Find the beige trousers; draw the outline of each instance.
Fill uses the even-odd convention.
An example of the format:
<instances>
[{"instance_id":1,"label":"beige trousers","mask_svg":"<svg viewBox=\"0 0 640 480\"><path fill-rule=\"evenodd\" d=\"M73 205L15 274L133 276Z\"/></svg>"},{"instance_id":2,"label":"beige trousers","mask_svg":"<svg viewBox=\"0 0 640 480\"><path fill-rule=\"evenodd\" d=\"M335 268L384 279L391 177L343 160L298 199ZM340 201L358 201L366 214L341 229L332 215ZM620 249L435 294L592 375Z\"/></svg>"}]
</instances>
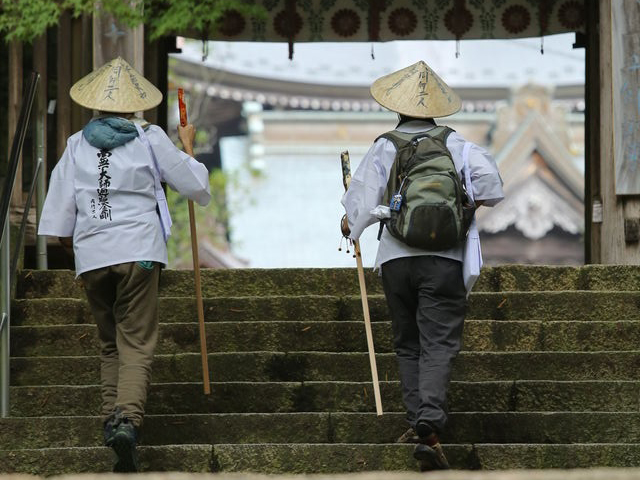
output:
<instances>
[{"instance_id":1,"label":"beige trousers","mask_svg":"<svg viewBox=\"0 0 640 480\"><path fill-rule=\"evenodd\" d=\"M98 328L101 352L101 382L102 404L101 413L104 421L118 406L125 417L136 426L141 426L151 375L151 366L158 335L158 289L160 270L160 265L154 262L130 262L110 266L86 272L81 275L91 310Z\"/></svg>"}]
</instances>

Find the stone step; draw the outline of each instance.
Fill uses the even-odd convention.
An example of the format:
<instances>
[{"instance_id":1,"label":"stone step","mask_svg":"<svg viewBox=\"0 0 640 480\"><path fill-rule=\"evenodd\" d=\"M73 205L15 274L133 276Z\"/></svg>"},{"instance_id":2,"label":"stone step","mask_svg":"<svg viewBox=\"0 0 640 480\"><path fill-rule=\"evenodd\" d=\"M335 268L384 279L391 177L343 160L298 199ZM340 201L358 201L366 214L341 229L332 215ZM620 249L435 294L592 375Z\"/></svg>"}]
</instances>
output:
<instances>
[{"instance_id":1,"label":"stone step","mask_svg":"<svg viewBox=\"0 0 640 480\"><path fill-rule=\"evenodd\" d=\"M416 470L416 463L412 458L413 446L392 444L377 445L329 444L286 444L254 445L218 444L213 446L214 468L219 471L255 471L272 474L283 473L332 473L348 471ZM457 444L444 444L447 458L453 469L479 470L565 469L602 467L619 468L640 466L640 444L506 444L502 445L488 444L463 445ZM438 476L432 472L428 477ZM611 478L605 475L601 478Z\"/></svg>"},{"instance_id":2,"label":"stone step","mask_svg":"<svg viewBox=\"0 0 640 480\"><path fill-rule=\"evenodd\" d=\"M206 322L282 321L293 320L322 321L362 321L363 317L360 297L352 296L339 297L323 295L275 296L265 297L212 297L203 299L204 317ZM86 300L74 298L39 298L37 299L17 299L12 302L12 325L30 325L92 324L93 320ZM177 322L198 322L196 297L159 297L159 319L160 323ZM386 303L382 295L372 295L369 299L370 317L372 321L389 321Z\"/></svg>"},{"instance_id":3,"label":"stone step","mask_svg":"<svg viewBox=\"0 0 640 480\"><path fill-rule=\"evenodd\" d=\"M471 294L467 319L524 320L544 320L607 321L636 320L640 318L640 292L580 291L560 291L556 292L482 292ZM203 298L204 316L206 322L281 321L359 321L363 319L360 296L330 296L303 295L299 296L237 297ZM62 298L41 298L37 299L19 299L12 302L12 325L21 326L79 324L92 324L93 320L85 300ZM159 301L160 322L184 323L197 322L197 307L195 297L161 297ZM372 322L390 320L384 295L369 295L368 302Z\"/></svg>"},{"instance_id":4,"label":"stone step","mask_svg":"<svg viewBox=\"0 0 640 480\"><path fill-rule=\"evenodd\" d=\"M325 269L201 269L203 296L304 295L308 294L355 295L359 293L356 268L339 268ZM640 291L640 267L633 265L591 265L575 267L567 266L504 265L493 267L485 267L474 291L528 291L593 290ZM17 296L29 298L46 296L51 297L83 297L81 280L74 280L74 272L67 270L22 270L18 280ZM161 278L161 296L193 296L193 272L185 270L163 270ZM367 268L365 275L368 293L382 293L380 280L377 273Z\"/></svg>"},{"instance_id":5,"label":"stone step","mask_svg":"<svg viewBox=\"0 0 640 480\"><path fill-rule=\"evenodd\" d=\"M464 351L578 351L635 350L640 343L640 321L599 322L561 321L543 322L539 321L469 320L464 323ZM286 321L282 322L217 322L209 324L206 329L208 352L287 351L293 349L304 351L335 352L367 352L367 347L364 322L308 322ZM56 326L16 326L11 329L11 354L20 357L52 356L64 351L67 356L87 356L99 352L97 329L93 324ZM198 323L165 323L160 326L157 354L169 354L173 352L200 352ZM393 352L393 336L390 322L377 322L372 325L372 329L376 352Z\"/></svg>"},{"instance_id":6,"label":"stone step","mask_svg":"<svg viewBox=\"0 0 640 480\"><path fill-rule=\"evenodd\" d=\"M452 378L459 381L529 380L636 380L640 365L640 351L606 352L462 352L455 362ZM249 352L245 353L217 353L207 355L212 382L244 381L248 382L275 381L371 381L371 375L367 353L276 352ZM99 357L58 357L14 357L10 363L10 382L15 386L38 385L94 385L99 383ZM160 383L199 382L202 378L201 355L194 353L156 355L153 368L153 380ZM378 353L376 357L379 380L397 380L397 365L394 353Z\"/></svg>"},{"instance_id":7,"label":"stone step","mask_svg":"<svg viewBox=\"0 0 640 480\"><path fill-rule=\"evenodd\" d=\"M222 413L348 412L373 412L375 408L371 382L219 382L212 384L211 395L204 395L201 383L167 383L151 385L147 405L147 414ZM451 382L448 403L450 412L486 412L573 411L577 412L596 411L637 412L640 381L520 381ZM101 409L100 387L96 385L82 386L42 386L10 387L11 416L22 417L53 416L78 416L93 415ZM384 410L388 412L403 412L399 382L380 382L381 396Z\"/></svg>"},{"instance_id":8,"label":"stone step","mask_svg":"<svg viewBox=\"0 0 640 480\"><path fill-rule=\"evenodd\" d=\"M139 450L142 471L171 472L254 472L266 474L323 474L366 471L417 471L417 462L412 459L413 446L393 444L218 444L212 445L143 446ZM552 469L609 467L613 468L640 467L640 444L507 444L503 445L485 444L466 445L462 444L444 444L444 448L452 468L469 470ZM0 450L0 462L5 472L50 476L71 473L110 472L113 461L113 453L107 447L81 447L14 450Z\"/></svg>"},{"instance_id":9,"label":"stone step","mask_svg":"<svg viewBox=\"0 0 640 480\"><path fill-rule=\"evenodd\" d=\"M379 417L374 413L295 413L152 415L146 416L140 444L147 445L177 444L256 443L392 443L407 429L403 413L387 413ZM442 443L539 443L552 444L575 443L640 443L640 430L629 427L640 423L640 413L634 412L451 412L447 429L441 437ZM0 443L6 449L81 447L100 446L102 441L101 418L94 416L71 417L12 417L0 419Z\"/></svg>"},{"instance_id":10,"label":"stone step","mask_svg":"<svg viewBox=\"0 0 640 480\"><path fill-rule=\"evenodd\" d=\"M0 471L7 473L22 473L43 476L49 476L67 474L111 472L116 458L112 448L99 447L49 448L13 450L0 450ZM170 472L210 472L212 465L212 446L208 444L204 445L186 445L141 446L138 450L141 471Z\"/></svg>"}]
</instances>

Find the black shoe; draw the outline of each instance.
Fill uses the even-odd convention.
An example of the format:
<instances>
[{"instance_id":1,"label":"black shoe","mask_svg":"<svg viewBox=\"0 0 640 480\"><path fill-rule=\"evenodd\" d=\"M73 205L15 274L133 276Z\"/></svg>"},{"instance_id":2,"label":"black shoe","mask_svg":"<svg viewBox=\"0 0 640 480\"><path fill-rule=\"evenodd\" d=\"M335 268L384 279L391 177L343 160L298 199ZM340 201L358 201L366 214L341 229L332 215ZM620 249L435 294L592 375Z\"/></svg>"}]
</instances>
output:
<instances>
[{"instance_id":1,"label":"black shoe","mask_svg":"<svg viewBox=\"0 0 640 480\"><path fill-rule=\"evenodd\" d=\"M111 446L118 456L118 460L113 468L113 472L138 472L139 468L136 448L137 442L137 428L125 417L119 424L115 430Z\"/></svg>"},{"instance_id":2,"label":"black shoe","mask_svg":"<svg viewBox=\"0 0 640 480\"><path fill-rule=\"evenodd\" d=\"M423 420L417 422L415 429L417 435L421 438L426 438L435 433L436 433L435 429L431 425L431 424Z\"/></svg>"},{"instance_id":3,"label":"black shoe","mask_svg":"<svg viewBox=\"0 0 640 480\"><path fill-rule=\"evenodd\" d=\"M419 442L414 449L414 458L420 462L420 471L439 470L449 469L450 467L443 450L435 430L431 425L424 421L419 421L415 428L419 438Z\"/></svg>"},{"instance_id":4,"label":"black shoe","mask_svg":"<svg viewBox=\"0 0 640 480\"><path fill-rule=\"evenodd\" d=\"M113 444L113 438L116 429L119 424L123 419L121 410L117 407L107 418L103 424L103 428L104 444L109 447Z\"/></svg>"},{"instance_id":5,"label":"black shoe","mask_svg":"<svg viewBox=\"0 0 640 480\"><path fill-rule=\"evenodd\" d=\"M441 470L449 469L450 467L439 441L431 446L421 443L415 446L414 454L414 458L420 462L420 471Z\"/></svg>"}]
</instances>

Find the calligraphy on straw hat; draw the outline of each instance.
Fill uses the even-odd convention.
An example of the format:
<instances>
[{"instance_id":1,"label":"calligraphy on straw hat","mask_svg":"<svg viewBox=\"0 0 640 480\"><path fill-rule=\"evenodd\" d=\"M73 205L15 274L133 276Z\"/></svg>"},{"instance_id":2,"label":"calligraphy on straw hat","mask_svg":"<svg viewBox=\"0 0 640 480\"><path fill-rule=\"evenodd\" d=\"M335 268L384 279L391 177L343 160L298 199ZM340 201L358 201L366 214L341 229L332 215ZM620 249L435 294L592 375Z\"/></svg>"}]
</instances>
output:
<instances>
[{"instance_id":1,"label":"calligraphy on straw hat","mask_svg":"<svg viewBox=\"0 0 640 480\"><path fill-rule=\"evenodd\" d=\"M392 111L405 115L418 118L430 118L447 116L457 112L461 107L461 101L458 95L422 60L412 65L377 79L371 86L370 91L374 99L382 106Z\"/></svg>"},{"instance_id":2,"label":"calligraphy on straw hat","mask_svg":"<svg viewBox=\"0 0 640 480\"><path fill-rule=\"evenodd\" d=\"M121 57L117 57L91 73L87 75L73 85L69 92L72 99L81 106L99 111L129 113L151 109L159 104L162 100L162 93L150 82Z\"/></svg>"}]
</instances>

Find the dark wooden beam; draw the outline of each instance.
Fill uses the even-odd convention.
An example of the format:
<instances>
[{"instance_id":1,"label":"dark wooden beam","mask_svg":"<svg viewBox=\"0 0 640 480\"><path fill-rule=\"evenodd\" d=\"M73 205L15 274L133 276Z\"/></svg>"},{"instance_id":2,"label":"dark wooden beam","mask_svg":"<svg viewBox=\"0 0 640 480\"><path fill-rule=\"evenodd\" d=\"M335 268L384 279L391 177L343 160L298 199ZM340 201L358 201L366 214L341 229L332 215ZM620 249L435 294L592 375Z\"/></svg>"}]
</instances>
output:
<instances>
[{"instance_id":1,"label":"dark wooden beam","mask_svg":"<svg viewBox=\"0 0 640 480\"><path fill-rule=\"evenodd\" d=\"M13 41L9 43L9 77L8 110L7 114L8 118L8 124L9 140L8 144L10 150L12 144L20 113L22 98L23 66L23 47L21 42L17 41ZM15 186L12 192L11 201L12 206L22 206L22 154L19 158L19 162L15 180Z\"/></svg>"},{"instance_id":2,"label":"dark wooden beam","mask_svg":"<svg viewBox=\"0 0 640 480\"><path fill-rule=\"evenodd\" d=\"M585 10L587 14L587 23L585 59L585 102L586 106L585 117L585 239L585 264L601 263L601 219L599 223L597 217L602 215L602 197L600 181L600 103L600 84L599 77L600 73L599 54L599 2L595 0L585 0ZM596 218L592 215L595 210Z\"/></svg>"},{"instance_id":3,"label":"dark wooden beam","mask_svg":"<svg viewBox=\"0 0 640 480\"><path fill-rule=\"evenodd\" d=\"M72 131L71 112L71 100L68 93L72 84L71 55L72 46L71 27L71 16L69 12L64 12L60 17L58 25L57 60L57 96L56 106L57 128L56 147L57 145L57 158L61 157L66 145L67 138L71 135Z\"/></svg>"}]
</instances>

